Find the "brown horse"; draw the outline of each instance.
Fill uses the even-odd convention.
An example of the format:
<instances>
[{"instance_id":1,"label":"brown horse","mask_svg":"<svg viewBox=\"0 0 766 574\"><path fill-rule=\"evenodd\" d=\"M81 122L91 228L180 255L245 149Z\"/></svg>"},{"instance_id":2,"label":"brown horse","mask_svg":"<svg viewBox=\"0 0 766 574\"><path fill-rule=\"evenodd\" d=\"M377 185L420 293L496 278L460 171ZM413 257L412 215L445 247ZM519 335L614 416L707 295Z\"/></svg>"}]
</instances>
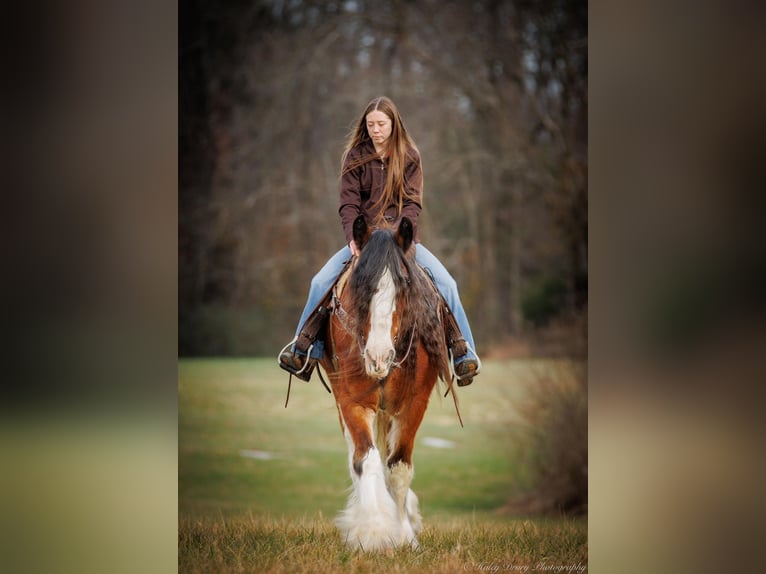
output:
<instances>
[{"instance_id":1,"label":"brown horse","mask_svg":"<svg viewBox=\"0 0 766 574\"><path fill-rule=\"evenodd\" d=\"M417 498L410 488L413 475L412 458L415 436L424 416L430 396L439 376L446 381L449 376L448 356L442 323L442 300L430 279L415 262L412 222L404 217L397 229L370 230L361 215L354 223L354 238L361 251L345 288L334 300L334 310L328 329L327 345L322 365L329 376L339 414L341 429L348 443L352 490L346 507L335 521L347 545L368 550L375 550L407 544L417 546L417 535L422 528Z\"/></svg>"}]
</instances>

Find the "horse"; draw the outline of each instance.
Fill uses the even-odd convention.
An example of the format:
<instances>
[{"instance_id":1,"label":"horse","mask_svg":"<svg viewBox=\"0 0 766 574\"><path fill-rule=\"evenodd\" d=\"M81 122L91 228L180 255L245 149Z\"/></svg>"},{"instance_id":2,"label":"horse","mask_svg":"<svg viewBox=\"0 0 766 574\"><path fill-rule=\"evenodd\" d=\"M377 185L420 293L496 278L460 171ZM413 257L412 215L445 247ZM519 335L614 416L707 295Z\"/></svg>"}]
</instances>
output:
<instances>
[{"instance_id":1,"label":"horse","mask_svg":"<svg viewBox=\"0 0 766 574\"><path fill-rule=\"evenodd\" d=\"M449 375L449 357L444 335L443 302L431 279L415 262L412 221L403 216L397 228L370 229L361 215L353 223L353 236L360 252L342 292L333 294L333 310L328 326L326 349L320 364L328 375L337 408L341 430L347 442L349 455L348 462L352 485L347 505L334 521L346 543L350 547L373 551L407 545L417 548L422 525L418 499L410 487L414 474L412 458L415 438L438 378L446 381L456 400Z\"/></svg>"}]
</instances>

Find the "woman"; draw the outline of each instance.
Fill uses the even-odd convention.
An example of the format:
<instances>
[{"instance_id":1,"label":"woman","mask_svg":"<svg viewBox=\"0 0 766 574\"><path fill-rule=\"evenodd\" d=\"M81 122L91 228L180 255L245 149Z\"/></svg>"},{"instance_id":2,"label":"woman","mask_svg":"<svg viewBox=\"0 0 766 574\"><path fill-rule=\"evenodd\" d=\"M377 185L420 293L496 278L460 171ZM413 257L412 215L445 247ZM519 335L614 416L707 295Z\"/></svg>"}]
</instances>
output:
<instances>
[{"instance_id":1,"label":"woman","mask_svg":"<svg viewBox=\"0 0 766 574\"><path fill-rule=\"evenodd\" d=\"M455 371L460 386L470 384L479 371L481 363L474 350L474 341L467 318L459 297L456 283L444 266L418 241L417 224L422 205L423 178L420 157L417 147L405 128L395 105L388 97L378 97L368 104L347 142L342 160L339 213L348 244L335 254L312 280L308 299L297 328L295 338L280 352L279 365L307 382L315 364L323 356L323 342L315 338L318 328L308 333L304 329L308 322L316 326L322 319L314 313L350 258L360 255L353 238L353 220L363 214L369 226L375 226L387 222L396 226L404 215L413 221L416 261L429 271L455 319L460 332L454 338L458 343L452 346ZM310 348L311 352L308 362L305 357Z\"/></svg>"}]
</instances>

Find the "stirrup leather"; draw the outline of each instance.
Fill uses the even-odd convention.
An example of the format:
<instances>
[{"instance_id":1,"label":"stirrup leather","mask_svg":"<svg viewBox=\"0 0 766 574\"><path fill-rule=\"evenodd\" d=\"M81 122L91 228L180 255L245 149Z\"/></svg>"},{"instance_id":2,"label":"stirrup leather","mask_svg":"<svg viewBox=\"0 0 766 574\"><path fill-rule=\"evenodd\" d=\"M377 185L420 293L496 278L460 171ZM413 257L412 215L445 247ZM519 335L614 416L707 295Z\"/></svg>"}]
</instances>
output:
<instances>
[{"instance_id":1,"label":"stirrup leather","mask_svg":"<svg viewBox=\"0 0 766 574\"><path fill-rule=\"evenodd\" d=\"M446 343L449 350L450 362L454 376L457 381L458 386L468 386L473 382L473 378L481 372L481 362L474 350L468 344L463 337L459 327L455 318L445 301L443 307ZM455 363L455 359L465 356L470 350L475 357L476 369L472 372L460 375L456 372L458 367Z\"/></svg>"}]
</instances>

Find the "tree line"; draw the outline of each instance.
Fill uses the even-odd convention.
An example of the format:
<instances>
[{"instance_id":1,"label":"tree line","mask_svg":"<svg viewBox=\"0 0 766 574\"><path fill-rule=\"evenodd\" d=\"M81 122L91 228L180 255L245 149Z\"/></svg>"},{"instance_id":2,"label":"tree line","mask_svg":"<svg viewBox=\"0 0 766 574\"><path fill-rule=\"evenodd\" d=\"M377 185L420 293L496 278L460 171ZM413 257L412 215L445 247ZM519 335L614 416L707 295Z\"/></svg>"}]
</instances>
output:
<instances>
[{"instance_id":1,"label":"tree line","mask_svg":"<svg viewBox=\"0 0 766 574\"><path fill-rule=\"evenodd\" d=\"M393 98L422 153L425 184L419 235L455 276L480 349L509 337L522 338L554 321L565 322L585 315L587 298L587 3L560 0L526 1L349 0L344 2L296 1L210 3L194 0L180 4L179 127L179 353L183 355L270 355L291 338L313 274L345 242L337 213L340 158L345 138L367 101L381 94Z\"/></svg>"}]
</instances>

